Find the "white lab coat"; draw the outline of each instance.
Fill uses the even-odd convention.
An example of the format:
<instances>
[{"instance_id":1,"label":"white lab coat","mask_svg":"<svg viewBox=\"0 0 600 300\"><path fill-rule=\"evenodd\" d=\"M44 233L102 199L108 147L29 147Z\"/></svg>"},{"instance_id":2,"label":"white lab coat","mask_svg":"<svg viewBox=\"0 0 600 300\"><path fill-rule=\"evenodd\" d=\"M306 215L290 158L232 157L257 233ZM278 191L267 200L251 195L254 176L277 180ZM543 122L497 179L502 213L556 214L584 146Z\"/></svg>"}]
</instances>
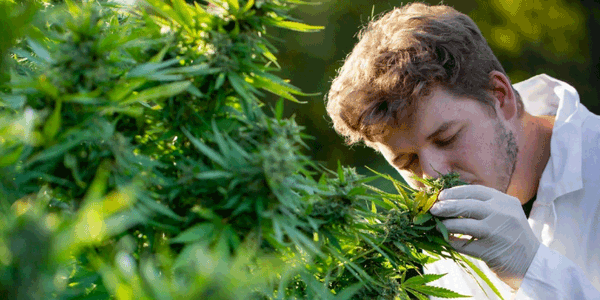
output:
<instances>
[{"instance_id":1,"label":"white lab coat","mask_svg":"<svg viewBox=\"0 0 600 300\"><path fill-rule=\"evenodd\" d=\"M526 111L533 115L548 115L555 116L555 122L552 134L550 159L543 172L538 189L537 196L529 217L529 223L537 237L542 243L519 289L515 291L498 279L481 260L473 260L486 274L506 299L600 299L600 117L591 113L580 102L578 93L572 86L543 74L513 85L522 97ZM426 266L425 273L448 274L430 285L448 288L461 294L472 295L474 299L498 299L483 281L479 281L486 291L485 294L471 276L450 260L441 260Z\"/></svg>"}]
</instances>

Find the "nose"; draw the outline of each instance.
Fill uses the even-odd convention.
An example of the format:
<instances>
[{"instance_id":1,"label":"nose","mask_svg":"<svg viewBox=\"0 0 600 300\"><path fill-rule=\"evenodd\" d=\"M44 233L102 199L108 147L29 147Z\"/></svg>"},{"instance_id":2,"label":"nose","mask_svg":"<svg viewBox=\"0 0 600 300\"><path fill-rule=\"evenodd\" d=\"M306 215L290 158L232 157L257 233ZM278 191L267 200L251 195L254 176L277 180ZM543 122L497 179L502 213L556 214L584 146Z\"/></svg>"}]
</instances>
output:
<instances>
[{"instance_id":1,"label":"nose","mask_svg":"<svg viewBox=\"0 0 600 300\"><path fill-rule=\"evenodd\" d=\"M447 159L443 153L434 149L425 149L421 151L419 159L421 174L420 174L422 178L436 178L444 174L450 173L450 168Z\"/></svg>"}]
</instances>

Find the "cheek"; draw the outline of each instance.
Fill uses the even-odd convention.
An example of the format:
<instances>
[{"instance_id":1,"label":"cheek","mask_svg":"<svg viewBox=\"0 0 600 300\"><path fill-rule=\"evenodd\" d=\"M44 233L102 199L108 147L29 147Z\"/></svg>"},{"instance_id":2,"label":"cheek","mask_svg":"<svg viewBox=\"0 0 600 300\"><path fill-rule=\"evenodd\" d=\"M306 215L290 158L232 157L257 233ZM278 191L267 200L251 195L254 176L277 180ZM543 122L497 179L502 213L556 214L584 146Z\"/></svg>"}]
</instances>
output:
<instances>
[{"instance_id":1,"label":"cheek","mask_svg":"<svg viewBox=\"0 0 600 300\"><path fill-rule=\"evenodd\" d=\"M465 137L459 145L452 151L452 156L455 158L454 163L459 165L462 170L478 173L482 172L489 167L490 159L494 157L491 151L490 138L486 139L486 134L479 132L474 132ZM483 168L484 170L478 170Z\"/></svg>"},{"instance_id":2,"label":"cheek","mask_svg":"<svg viewBox=\"0 0 600 300\"><path fill-rule=\"evenodd\" d=\"M466 155L471 155L471 159L475 158L486 161L490 159L493 155L494 139L494 132L486 129L483 127L473 133L469 139L463 146L468 154Z\"/></svg>"},{"instance_id":3,"label":"cheek","mask_svg":"<svg viewBox=\"0 0 600 300\"><path fill-rule=\"evenodd\" d=\"M476 149L473 149L472 145L467 144L463 144L458 147L452 151L451 155L452 159L450 162L450 169L458 171L462 173L469 173L467 174L477 173L475 169L477 169L476 166L479 160L478 155Z\"/></svg>"},{"instance_id":4,"label":"cheek","mask_svg":"<svg viewBox=\"0 0 600 300\"><path fill-rule=\"evenodd\" d=\"M454 159L454 161L460 163L464 164L470 162L474 158L478 151L478 144L475 139L466 137L462 139L452 148L450 154Z\"/></svg>"}]
</instances>

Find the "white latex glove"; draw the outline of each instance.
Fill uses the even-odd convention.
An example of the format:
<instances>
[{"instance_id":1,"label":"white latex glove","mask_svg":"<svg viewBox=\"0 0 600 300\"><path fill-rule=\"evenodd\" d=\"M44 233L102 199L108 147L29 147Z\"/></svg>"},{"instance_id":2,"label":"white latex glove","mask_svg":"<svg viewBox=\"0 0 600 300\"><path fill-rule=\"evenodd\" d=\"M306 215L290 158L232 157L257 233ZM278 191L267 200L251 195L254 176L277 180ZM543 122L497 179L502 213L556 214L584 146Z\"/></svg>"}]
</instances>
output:
<instances>
[{"instance_id":1,"label":"white latex glove","mask_svg":"<svg viewBox=\"0 0 600 300\"><path fill-rule=\"evenodd\" d=\"M441 192L437 201L430 211L434 216L450 218L442 221L447 228L449 233L469 235L475 239L451 237L450 244L459 252L479 258L484 261L493 272L503 281L517 291L538 249L540 244L530 227L519 200L492 188L479 185L467 185L447 189Z\"/></svg>"}]
</instances>

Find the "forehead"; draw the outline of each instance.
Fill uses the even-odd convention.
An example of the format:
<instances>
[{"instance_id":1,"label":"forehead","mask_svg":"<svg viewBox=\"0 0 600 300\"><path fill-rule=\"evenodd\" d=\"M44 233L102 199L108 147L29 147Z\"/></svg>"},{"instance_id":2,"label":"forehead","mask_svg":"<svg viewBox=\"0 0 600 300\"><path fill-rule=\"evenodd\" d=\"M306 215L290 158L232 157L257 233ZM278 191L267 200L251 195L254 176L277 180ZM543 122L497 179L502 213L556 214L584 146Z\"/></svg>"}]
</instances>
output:
<instances>
[{"instance_id":1,"label":"forehead","mask_svg":"<svg viewBox=\"0 0 600 300\"><path fill-rule=\"evenodd\" d=\"M444 123L455 122L454 124L463 122L473 123L482 118L489 118L482 104L470 97L454 95L441 87L434 87L428 96L421 99L415 105L413 112L397 122L397 126L388 126L384 132L375 138L375 141L379 151L383 153L379 146L386 145L397 148L402 144L416 146L425 140L426 137L440 128Z\"/></svg>"}]
</instances>

